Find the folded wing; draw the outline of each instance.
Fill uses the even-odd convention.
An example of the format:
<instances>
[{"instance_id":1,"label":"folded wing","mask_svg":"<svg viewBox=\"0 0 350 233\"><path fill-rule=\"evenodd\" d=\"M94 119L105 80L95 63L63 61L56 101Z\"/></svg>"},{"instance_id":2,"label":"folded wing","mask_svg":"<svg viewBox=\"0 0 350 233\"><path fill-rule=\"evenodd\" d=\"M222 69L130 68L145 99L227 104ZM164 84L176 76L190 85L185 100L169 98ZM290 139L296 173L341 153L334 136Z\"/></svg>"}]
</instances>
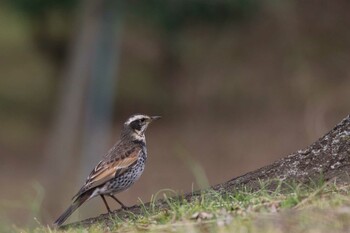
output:
<instances>
[{"instance_id":1,"label":"folded wing","mask_svg":"<svg viewBox=\"0 0 350 233\"><path fill-rule=\"evenodd\" d=\"M90 174L87 179L85 184L73 198L73 201L77 197L89 190L103 184L109 180L113 178L121 175L133 166L137 161L141 152L141 148L133 148L132 151L128 151L127 156L118 158L110 161L106 161L102 160L95 168Z\"/></svg>"}]
</instances>

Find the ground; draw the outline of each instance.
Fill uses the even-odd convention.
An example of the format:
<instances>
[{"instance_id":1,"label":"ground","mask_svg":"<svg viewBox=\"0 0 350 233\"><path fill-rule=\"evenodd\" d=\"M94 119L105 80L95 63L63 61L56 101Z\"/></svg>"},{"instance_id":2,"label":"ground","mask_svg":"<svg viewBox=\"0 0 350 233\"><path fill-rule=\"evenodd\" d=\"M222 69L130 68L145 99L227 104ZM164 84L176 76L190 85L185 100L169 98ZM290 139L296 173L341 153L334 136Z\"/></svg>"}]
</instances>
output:
<instances>
[{"instance_id":1,"label":"ground","mask_svg":"<svg viewBox=\"0 0 350 233\"><path fill-rule=\"evenodd\" d=\"M58 231L75 232L106 232L139 232L143 231L158 232L247 232L331 232L346 232L350 230L350 184L349 180L350 162L350 115L324 136L311 145L279 160L272 164L208 189L182 195L171 191L161 191L154 195L151 202L132 207L127 210L120 210L76 223L64 226L59 229L39 225L36 229L29 230L12 228L2 229L7 232L13 230L20 232L54 232Z\"/></svg>"},{"instance_id":2,"label":"ground","mask_svg":"<svg viewBox=\"0 0 350 233\"><path fill-rule=\"evenodd\" d=\"M158 193L163 197L167 207L160 205L157 201L151 202L148 207L142 206L138 215L131 211L120 211L115 215L101 215L98 220L94 219L89 219L77 224L69 225L59 230L48 227L42 226L32 230L20 229L10 229L16 232L65 232L69 233L82 232L185 232L268 232L276 233L285 232L348 232L350 228L350 186L334 182L326 182L322 179L317 181L310 181L308 185L297 183L291 183L279 182L275 190L269 190L269 182L261 182L259 191L255 191L244 189L238 190L224 195L216 191L208 191L188 202L185 198L170 198L169 190Z\"/></svg>"}]
</instances>

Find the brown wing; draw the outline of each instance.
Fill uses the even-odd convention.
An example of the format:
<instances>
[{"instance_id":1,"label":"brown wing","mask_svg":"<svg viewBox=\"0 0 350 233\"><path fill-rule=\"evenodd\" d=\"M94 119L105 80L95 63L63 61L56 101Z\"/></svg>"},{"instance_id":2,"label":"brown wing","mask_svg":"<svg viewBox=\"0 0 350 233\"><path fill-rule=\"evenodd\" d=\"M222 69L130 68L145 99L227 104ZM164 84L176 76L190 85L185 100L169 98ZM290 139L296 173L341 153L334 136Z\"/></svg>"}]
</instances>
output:
<instances>
[{"instance_id":1,"label":"brown wing","mask_svg":"<svg viewBox=\"0 0 350 233\"><path fill-rule=\"evenodd\" d=\"M78 196L90 189L98 186L117 176L122 174L126 171L137 162L142 148L134 148L126 153L126 157L121 157L117 159L107 162L103 160L99 162L99 163L92 172L91 172L84 185L80 190L73 198L74 200Z\"/></svg>"}]
</instances>

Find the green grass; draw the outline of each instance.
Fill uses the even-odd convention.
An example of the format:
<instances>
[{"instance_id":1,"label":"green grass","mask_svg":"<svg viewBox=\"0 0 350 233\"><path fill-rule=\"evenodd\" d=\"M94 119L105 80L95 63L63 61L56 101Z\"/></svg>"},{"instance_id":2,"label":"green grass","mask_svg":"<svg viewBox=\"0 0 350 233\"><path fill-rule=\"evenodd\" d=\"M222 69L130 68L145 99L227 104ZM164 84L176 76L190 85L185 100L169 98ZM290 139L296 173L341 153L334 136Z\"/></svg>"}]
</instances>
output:
<instances>
[{"instance_id":1,"label":"green grass","mask_svg":"<svg viewBox=\"0 0 350 233\"><path fill-rule=\"evenodd\" d=\"M267 232L275 233L290 232L346 232L350 230L350 186L321 182L308 184L310 185L290 184L277 185L274 191L269 191L265 183L261 183L261 189L255 192L243 188L231 193L222 195L212 190L200 196L190 203L183 199L169 197L169 190L160 192L156 195L164 198L169 206L167 209L157 206L154 197L149 208L143 206L141 215L136 215L132 213L127 213L128 219L113 218L108 224L104 223L97 224L88 229L80 228L72 228L65 231L70 233L83 232L184 232ZM39 227L31 230L13 228L18 232L61 232L45 227Z\"/></svg>"}]
</instances>

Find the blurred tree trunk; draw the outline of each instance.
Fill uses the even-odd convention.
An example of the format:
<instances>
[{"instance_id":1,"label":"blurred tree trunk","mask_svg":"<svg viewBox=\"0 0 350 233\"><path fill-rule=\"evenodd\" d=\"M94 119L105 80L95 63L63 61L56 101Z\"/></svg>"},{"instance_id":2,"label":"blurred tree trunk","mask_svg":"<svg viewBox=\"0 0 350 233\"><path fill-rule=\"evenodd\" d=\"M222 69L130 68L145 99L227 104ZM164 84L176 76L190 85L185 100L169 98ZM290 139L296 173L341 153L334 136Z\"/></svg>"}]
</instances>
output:
<instances>
[{"instance_id":1,"label":"blurred tree trunk","mask_svg":"<svg viewBox=\"0 0 350 233\"><path fill-rule=\"evenodd\" d=\"M115 1L109 0L100 1L96 0L81 1L81 14L80 21L77 26L78 30L72 44L70 59L62 82L60 98L53 125L52 135L49 139L46 159L43 164L43 183L47 191L45 203L49 213L44 213L46 220L51 220L58 215L57 210L63 210L61 200L65 199L66 206L70 205L67 201L74 193L70 192L69 197L66 191L72 189L75 185L77 170L81 170L78 181L82 184L82 176L86 177L99 155L105 150L111 127L113 94L117 60L119 52L117 32L119 28L117 18ZM78 145L82 140L83 144L82 150ZM83 135L83 140L78 139ZM76 161L80 158L81 162Z\"/></svg>"},{"instance_id":2,"label":"blurred tree trunk","mask_svg":"<svg viewBox=\"0 0 350 233\"><path fill-rule=\"evenodd\" d=\"M111 0L100 1L98 16L99 20L99 29L94 46L94 53L92 57L91 71L88 90L88 94L85 114L82 147L82 152L80 158L80 171L78 174L78 183L76 186L78 189L82 185L86 178L93 168L107 151L111 146L109 141L112 130L112 125L113 103L116 89L115 87L118 59L120 52L119 46L120 42L120 38L119 34L121 26L121 11L117 7L117 1ZM98 206L90 205L89 209L98 209Z\"/></svg>"}]
</instances>

